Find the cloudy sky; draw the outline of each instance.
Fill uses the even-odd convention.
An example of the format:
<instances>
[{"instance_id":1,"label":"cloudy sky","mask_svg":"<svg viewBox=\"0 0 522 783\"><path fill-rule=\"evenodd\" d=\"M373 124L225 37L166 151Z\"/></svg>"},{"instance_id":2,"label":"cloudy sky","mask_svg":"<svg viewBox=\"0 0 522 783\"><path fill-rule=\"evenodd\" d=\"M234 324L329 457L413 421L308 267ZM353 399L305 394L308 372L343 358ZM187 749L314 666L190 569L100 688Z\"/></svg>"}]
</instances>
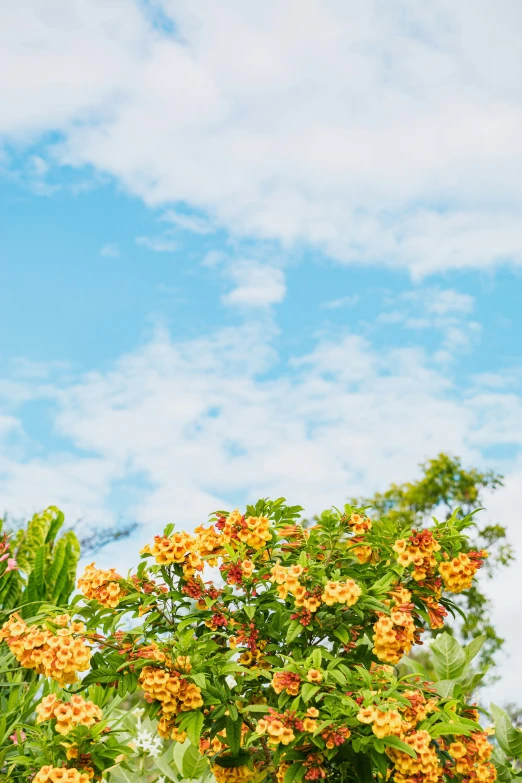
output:
<instances>
[{"instance_id":1,"label":"cloudy sky","mask_svg":"<svg viewBox=\"0 0 522 783\"><path fill-rule=\"evenodd\" d=\"M85 526L137 519L143 526L138 539L103 556L126 568L144 540L170 520L193 526L217 507L238 506L261 495L284 496L311 512L416 476L419 462L444 450L506 475L505 488L489 500L483 519L504 522L521 553L522 455L522 77L522 5L514 0L263 0L156 0L18 0L0 7L0 164L2 300L0 358L0 505L13 514L28 514L53 502ZM522 586L519 564L490 588L499 630L509 638L504 680L491 692L500 702L512 699L517 687L516 651L522 639L518 596Z\"/></svg>"}]
</instances>

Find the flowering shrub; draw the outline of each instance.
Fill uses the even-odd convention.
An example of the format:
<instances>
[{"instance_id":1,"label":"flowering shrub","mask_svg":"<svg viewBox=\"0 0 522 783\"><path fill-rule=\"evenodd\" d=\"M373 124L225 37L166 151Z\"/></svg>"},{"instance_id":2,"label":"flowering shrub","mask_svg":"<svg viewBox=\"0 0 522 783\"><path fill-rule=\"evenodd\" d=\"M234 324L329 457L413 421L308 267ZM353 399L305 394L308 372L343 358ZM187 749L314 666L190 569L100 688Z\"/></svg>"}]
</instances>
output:
<instances>
[{"instance_id":1,"label":"flowering shrub","mask_svg":"<svg viewBox=\"0 0 522 783\"><path fill-rule=\"evenodd\" d=\"M142 562L128 578L90 566L79 582L84 601L75 599L68 612L83 619L70 621L50 610L27 625L14 615L0 633L22 666L32 667L60 683L73 683L77 673L92 668L77 687L86 688L94 683L119 696L139 692L144 696L149 721L157 719L159 736L175 743L189 742L207 757L216 780L291 783L302 780L364 781L393 779L397 783L436 783L452 779L466 783L493 783L497 773L490 759L493 748L478 721L478 712L459 696L445 694L416 674L400 675L395 666L418 643L426 627L440 628L446 615L456 607L444 591L464 590L486 557L485 551L462 553L471 519L454 517L420 532L386 520L371 522L362 508L325 511L310 530L299 522L300 507L288 507L281 498L274 502L263 500L241 512L219 512L192 534L167 528L142 550ZM35 781L86 780L92 769L79 751L48 763ZM75 732L90 732L90 759L95 758L100 722L60 730L76 747ZM39 712L47 715L52 705L48 700ZM100 774L101 761L93 774Z\"/></svg>"}]
</instances>

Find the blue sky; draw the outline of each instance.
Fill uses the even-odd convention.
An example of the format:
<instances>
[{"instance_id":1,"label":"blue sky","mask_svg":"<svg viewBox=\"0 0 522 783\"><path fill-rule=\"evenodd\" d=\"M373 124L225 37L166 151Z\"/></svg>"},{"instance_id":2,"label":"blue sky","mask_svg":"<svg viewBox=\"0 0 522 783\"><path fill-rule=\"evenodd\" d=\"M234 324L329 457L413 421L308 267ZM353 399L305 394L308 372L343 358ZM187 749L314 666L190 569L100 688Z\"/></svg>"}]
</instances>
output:
<instances>
[{"instance_id":1,"label":"blue sky","mask_svg":"<svg viewBox=\"0 0 522 783\"><path fill-rule=\"evenodd\" d=\"M444 450L461 455L466 462L505 473L506 488L488 500L488 517L506 523L515 544L522 549L517 510L522 500L521 278L522 260L522 88L519 75L521 8L510 0L452 4L446 0L385 4L272 0L259 4L198 0L41 2L28 0L0 11L0 106L0 258L3 286L0 355L0 483L4 509L23 515L54 502L86 527L120 519L139 519L143 538L170 521L193 525L216 507L241 504L259 495L285 495L310 511L414 477L421 461ZM515 650L518 577L514 568L492 590L499 625ZM140 543L103 555L125 569Z\"/></svg>"}]
</instances>

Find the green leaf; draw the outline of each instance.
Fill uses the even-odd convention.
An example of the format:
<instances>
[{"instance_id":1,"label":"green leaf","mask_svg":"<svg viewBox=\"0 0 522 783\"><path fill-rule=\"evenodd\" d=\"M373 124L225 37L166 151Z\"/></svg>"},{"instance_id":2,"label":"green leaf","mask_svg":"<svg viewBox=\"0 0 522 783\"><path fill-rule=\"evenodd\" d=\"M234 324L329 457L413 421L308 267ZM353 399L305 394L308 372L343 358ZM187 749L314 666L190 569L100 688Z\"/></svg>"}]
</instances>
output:
<instances>
[{"instance_id":1,"label":"green leaf","mask_svg":"<svg viewBox=\"0 0 522 783\"><path fill-rule=\"evenodd\" d=\"M66 554L66 543L63 538L54 546L53 556L46 575L46 581L49 587L49 594L51 597L54 592L54 588L56 581L63 566Z\"/></svg>"},{"instance_id":2,"label":"green leaf","mask_svg":"<svg viewBox=\"0 0 522 783\"><path fill-rule=\"evenodd\" d=\"M204 718L203 713L199 711L193 714L185 729L190 742L198 749Z\"/></svg>"},{"instance_id":3,"label":"green leaf","mask_svg":"<svg viewBox=\"0 0 522 783\"><path fill-rule=\"evenodd\" d=\"M64 515L57 507L52 507L48 510L53 510L55 513L55 517L51 523L48 531L46 539L46 543L52 543L55 539L58 533L64 522Z\"/></svg>"},{"instance_id":4,"label":"green leaf","mask_svg":"<svg viewBox=\"0 0 522 783\"><path fill-rule=\"evenodd\" d=\"M314 685L311 683L305 683L302 688L301 693L302 698L306 703L320 690L320 686Z\"/></svg>"},{"instance_id":5,"label":"green leaf","mask_svg":"<svg viewBox=\"0 0 522 783\"><path fill-rule=\"evenodd\" d=\"M465 654L463 648L455 638L445 632L435 639L431 646L434 661L434 667L437 674L441 679L457 679L463 672L467 663Z\"/></svg>"},{"instance_id":6,"label":"green leaf","mask_svg":"<svg viewBox=\"0 0 522 783\"><path fill-rule=\"evenodd\" d=\"M284 779L284 783L299 783L303 778L306 772L306 768L304 765L297 763L292 763L286 771Z\"/></svg>"},{"instance_id":7,"label":"green leaf","mask_svg":"<svg viewBox=\"0 0 522 783\"><path fill-rule=\"evenodd\" d=\"M513 757L519 760L522 759L522 732L513 726L509 717L505 711L493 704L492 703L490 708L495 722L495 736L500 747L508 756Z\"/></svg>"},{"instance_id":8,"label":"green leaf","mask_svg":"<svg viewBox=\"0 0 522 783\"><path fill-rule=\"evenodd\" d=\"M393 572L386 574L369 587L368 590L369 593L386 593L396 579L396 574Z\"/></svg>"},{"instance_id":9,"label":"green leaf","mask_svg":"<svg viewBox=\"0 0 522 783\"><path fill-rule=\"evenodd\" d=\"M206 688L207 684L206 678L204 674L202 673L196 673L191 675L192 680L199 688L204 689Z\"/></svg>"},{"instance_id":10,"label":"green leaf","mask_svg":"<svg viewBox=\"0 0 522 783\"><path fill-rule=\"evenodd\" d=\"M464 648L464 654L466 658L466 663L469 664L476 656L482 648L487 638L486 634L481 634L470 641Z\"/></svg>"},{"instance_id":11,"label":"green leaf","mask_svg":"<svg viewBox=\"0 0 522 783\"><path fill-rule=\"evenodd\" d=\"M471 730L469 726L465 724L456 722L440 722L442 723L437 723L430 727L430 735L434 738L441 736L452 735L463 735L468 736L471 734Z\"/></svg>"},{"instance_id":12,"label":"green leaf","mask_svg":"<svg viewBox=\"0 0 522 783\"><path fill-rule=\"evenodd\" d=\"M302 632L303 628L302 624L297 620L292 620L289 625L286 637L286 643L290 643Z\"/></svg>"},{"instance_id":13,"label":"green leaf","mask_svg":"<svg viewBox=\"0 0 522 783\"><path fill-rule=\"evenodd\" d=\"M218 756L214 759L214 763L224 768L233 768L245 765L250 759L250 754L242 751L235 756L228 754L222 754Z\"/></svg>"},{"instance_id":14,"label":"green leaf","mask_svg":"<svg viewBox=\"0 0 522 783\"><path fill-rule=\"evenodd\" d=\"M321 668L322 658L322 653L320 648L315 648L312 653L312 662L315 668L319 669Z\"/></svg>"},{"instance_id":15,"label":"green leaf","mask_svg":"<svg viewBox=\"0 0 522 783\"><path fill-rule=\"evenodd\" d=\"M443 698L451 698L453 695L453 693L456 683L454 680L444 680L440 680L433 684L438 694Z\"/></svg>"},{"instance_id":16,"label":"green leaf","mask_svg":"<svg viewBox=\"0 0 522 783\"><path fill-rule=\"evenodd\" d=\"M235 756L240 752L241 731L243 722L241 717L239 717L235 720L228 716L226 724L226 735L227 743L233 756Z\"/></svg>"},{"instance_id":17,"label":"green leaf","mask_svg":"<svg viewBox=\"0 0 522 783\"><path fill-rule=\"evenodd\" d=\"M350 640L350 636L347 629L341 626L336 628L333 633L335 637L339 639L343 644L347 644Z\"/></svg>"},{"instance_id":18,"label":"green leaf","mask_svg":"<svg viewBox=\"0 0 522 783\"><path fill-rule=\"evenodd\" d=\"M194 779L200 778L205 771L208 770L208 762L198 751L194 746L189 745L186 750L183 756L182 767L181 772L184 778Z\"/></svg>"},{"instance_id":19,"label":"green leaf","mask_svg":"<svg viewBox=\"0 0 522 783\"><path fill-rule=\"evenodd\" d=\"M415 759L417 758L417 754L413 748L395 736L388 736L382 738L382 742L387 746L395 748L405 753Z\"/></svg>"}]
</instances>

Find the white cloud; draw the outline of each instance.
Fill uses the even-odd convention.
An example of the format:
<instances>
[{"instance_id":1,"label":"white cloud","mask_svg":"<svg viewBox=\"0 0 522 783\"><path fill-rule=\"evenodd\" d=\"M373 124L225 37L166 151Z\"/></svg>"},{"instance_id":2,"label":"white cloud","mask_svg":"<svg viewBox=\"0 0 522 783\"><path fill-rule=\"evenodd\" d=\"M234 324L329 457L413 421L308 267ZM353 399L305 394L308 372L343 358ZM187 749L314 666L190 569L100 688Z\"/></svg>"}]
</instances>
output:
<instances>
[{"instance_id":1,"label":"white cloud","mask_svg":"<svg viewBox=\"0 0 522 783\"><path fill-rule=\"evenodd\" d=\"M389 298L389 303L401 308L383 312L377 316L376 324L400 325L409 330L418 331L429 330L442 333L444 340L434 355L434 360L441 364L446 364L454 360L458 354L469 350L480 336L482 329L480 324L468 318L476 303L472 296L449 289L432 287L417 288Z\"/></svg>"},{"instance_id":2,"label":"white cloud","mask_svg":"<svg viewBox=\"0 0 522 783\"><path fill-rule=\"evenodd\" d=\"M431 287L405 292L402 297L404 300L416 303L420 306L428 313L439 316L444 316L452 314L465 315L471 313L474 308L475 300L471 295L450 289L443 289L433 286Z\"/></svg>"},{"instance_id":3,"label":"white cloud","mask_svg":"<svg viewBox=\"0 0 522 783\"><path fill-rule=\"evenodd\" d=\"M3 107L0 133L21 143L50 130L62 132L64 141L52 151L58 162L92 166L113 176L153 206L183 202L236 234L281 240L284 245L310 243L345 262L378 263L410 268L416 276L437 270L522 262L519 228L522 209L522 88L517 76L521 50L522 7L514 0L461 0L431 0L421 5L405 0L392 4L270 0L258 5L235 0L162 0L158 4L177 30L154 29L144 7L132 0L109 4L99 0L41 2L28 0L2 8L0 31L0 103Z\"/></svg>"},{"instance_id":4,"label":"white cloud","mask_svg":"<svg viewBox=\"0 0 522 783\"><path fill-rule=\"evenodd\" d=\"M359 301L359 297L357 294L353 294L332 300L326 301L320 304L321 309L326 309L330 310L337 309L353 307Z\"/></svg>"},{"instance_id":5,"label":"white cloud","mask_svg":"<svg viewBox=\"0 0 522 783\"><path fill-rule=\"evenodd\" d=\"M136 238L136 242L138 245L146 247L155 252L166 252L170 253L178 250L180 246L178 241L166 235L159 235L161 236L153 237L141 236Z\"/></svg>"},{"instance_id":6,"label":"white cloud","mask_svg":"<svg viewBox=\"0 0 522 783\"><path fill-rule=\"evenodd\" d=\"M214 230L208 220L196 215L181 213L174 210L167 210L161 217L162 220L172 223L180 230L201 235L205 235L210 234Z\"/></svg>"},{"instance_id":7,"label":"white cloud","mask_svg":"<svg viewBox=\"0 0 522 783\"><path fill-rule=\"evenodd\" d=\"M100 255L108 257L119 257L121 254L119 246L117 243L108 243L103 246L100 250Z\"/></svg>"},{"instance_id":8,"label":"white cloud","mask_svg":"<svg viewBox=\"0 0 522 783\"><path fill-rule=\"evenodd\" d=\"M232 290L221 298L226 305L260 308L264 308L273 304L280 303L284 299L286 292L285 278L282 270L275 267L265 266L256 261L240 260L231 263L227 269L227 274L236 284Z\"/></svg>"}]
</instances>

